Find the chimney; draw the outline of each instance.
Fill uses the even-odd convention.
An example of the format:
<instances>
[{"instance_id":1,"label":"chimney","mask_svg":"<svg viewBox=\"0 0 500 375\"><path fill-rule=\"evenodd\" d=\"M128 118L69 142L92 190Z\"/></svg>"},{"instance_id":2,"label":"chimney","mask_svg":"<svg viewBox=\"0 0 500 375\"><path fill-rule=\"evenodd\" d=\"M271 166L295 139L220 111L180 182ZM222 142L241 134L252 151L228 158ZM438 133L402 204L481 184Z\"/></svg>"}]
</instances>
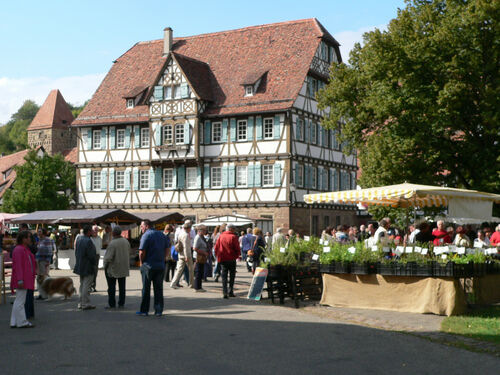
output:
<instances>
[{"instance_id":1,"label":"chimney","mask_svg":"<svg viewBox=\"0 0 500 375\"><path fill-rule=\"evenodd\" d=\"M164 56L168 55L171 51L172 50L173 38L173 32L172 28L168 27L164 29L164 49L163 56Z\"/></svg>"}]
</instances>

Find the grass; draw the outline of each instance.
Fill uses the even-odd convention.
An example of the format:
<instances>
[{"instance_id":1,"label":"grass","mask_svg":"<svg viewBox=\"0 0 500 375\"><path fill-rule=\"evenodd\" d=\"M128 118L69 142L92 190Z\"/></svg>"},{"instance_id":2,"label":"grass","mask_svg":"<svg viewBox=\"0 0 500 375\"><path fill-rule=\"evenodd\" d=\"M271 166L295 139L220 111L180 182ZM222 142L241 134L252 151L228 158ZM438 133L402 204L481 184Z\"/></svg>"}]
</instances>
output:
<instances>
[{"instance_id":1,"label":"grass","mask_svg":"<svg viewBox=\"0 0 500 375\"><path fill-rule=\"evenodd\" d=\"M471 311L463 315L447 317L442 323L441 330L443 332L460 335L484 341L492 342L500 345L500 306L488 306L490 307L475 308Z\"/></svg>"}]
</instances>

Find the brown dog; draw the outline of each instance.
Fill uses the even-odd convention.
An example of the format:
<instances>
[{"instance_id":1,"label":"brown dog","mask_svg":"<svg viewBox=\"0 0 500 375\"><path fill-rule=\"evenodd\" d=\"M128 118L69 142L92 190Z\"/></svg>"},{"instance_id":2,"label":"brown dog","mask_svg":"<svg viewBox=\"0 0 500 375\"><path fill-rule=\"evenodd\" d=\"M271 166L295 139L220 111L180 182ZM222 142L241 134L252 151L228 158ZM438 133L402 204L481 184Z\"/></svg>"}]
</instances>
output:
<instances>
[{"instance_id":1,"label":"brown dog","mask_svg":"<svg viewBox=\"0 0 500 375\"><path fill-rule=\"evenodd\" d=\"M44 298L51 297L55 294L60 294L64 295L65 299L70 298L76 291L73 284L73 280L71 278L67 277L52 278L48 277L43 283L41 287L41 291Z\"/></svg>"}]
</instances>

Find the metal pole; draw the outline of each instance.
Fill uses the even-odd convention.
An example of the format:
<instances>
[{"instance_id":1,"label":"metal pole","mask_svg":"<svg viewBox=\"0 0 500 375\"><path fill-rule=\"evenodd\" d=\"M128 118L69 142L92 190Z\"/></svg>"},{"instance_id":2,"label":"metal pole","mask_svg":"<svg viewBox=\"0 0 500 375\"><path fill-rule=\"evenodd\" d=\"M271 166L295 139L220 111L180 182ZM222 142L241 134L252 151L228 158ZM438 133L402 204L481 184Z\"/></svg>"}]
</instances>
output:
<instances>
[{"instance_id":1,"label":"metal pole","mask_svg":"<svg viewBox=\"0 0 500 375\"><path fill-rule=\"evenodd\" d=\"M309 216L309 224L310 222L309 229L309 235L312 236L312 204L310 205Z\"/></svg>"}]
</instances>

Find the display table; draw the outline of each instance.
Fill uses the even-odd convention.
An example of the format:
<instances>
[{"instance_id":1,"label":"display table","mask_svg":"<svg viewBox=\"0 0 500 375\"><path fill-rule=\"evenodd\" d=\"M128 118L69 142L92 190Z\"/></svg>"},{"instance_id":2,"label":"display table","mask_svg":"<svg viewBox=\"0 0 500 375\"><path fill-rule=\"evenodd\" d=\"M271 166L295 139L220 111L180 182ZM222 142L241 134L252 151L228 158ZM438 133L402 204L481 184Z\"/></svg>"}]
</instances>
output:
<instances>
[{"instance_id":1,"label":"display table","mask_svg":"<svg viewBox=\"0 0 500 375\"><path fill-rule=\"evenodd\" d=\"M368 275L342 274L331 274L323 273L323 290L321 304L331 306L370 309L376 309L418 313L430 313L447 316L460 314L465 311L467 305L465 295L458 278L450 278L419 277L403 276L388 276L376 274Z\"/></svg>"},{"instance_id":2,"label":"display table","mask_svg":"<svg viewBox=\"0 0 500 375\"><path fill-rule=\"evenodd\" d=\"M58 250L58 268L62 270L70 270L74 269L76 259L75 258L75 252L72 248L68 250ZM103 259L106 252L106 250L101 250L100 253L99 265L99 269L103 269Z\"/></svg>"}]
</instances>

